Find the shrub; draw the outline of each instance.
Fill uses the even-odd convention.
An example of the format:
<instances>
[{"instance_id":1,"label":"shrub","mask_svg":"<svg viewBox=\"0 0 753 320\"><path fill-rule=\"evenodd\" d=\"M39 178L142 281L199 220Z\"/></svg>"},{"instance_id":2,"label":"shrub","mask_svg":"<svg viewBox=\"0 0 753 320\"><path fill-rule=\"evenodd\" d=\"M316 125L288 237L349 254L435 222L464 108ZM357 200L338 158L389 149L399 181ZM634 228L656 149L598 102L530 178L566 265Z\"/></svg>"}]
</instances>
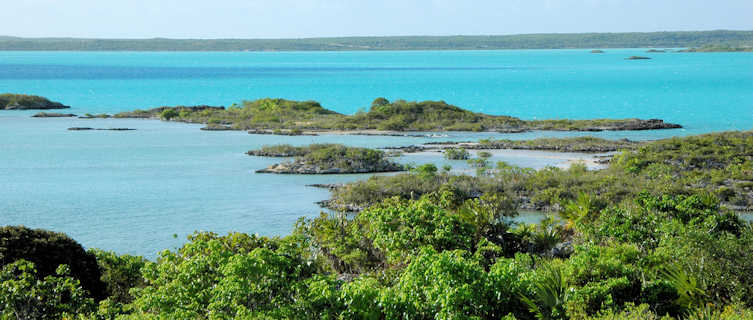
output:
<instances>
[{"instance_id":1,"label":"shrub","mask_svg":"<svg viewBox=\"0 0 753 320\"><path fill-rule=\"evenodd\" d=\"M444 155L446 159L451 160L467 160L470 158L470 154L466 149L462 148L448 148L450 149L446 149Z\"/></svg>"},{"instance_id":2,"label":"shrub","mask_svg":"<svg viewBox=\"0 0 753 320\"><path fill-rule=\"evenodd\" d=\"M0 319L44 319L55 320L60 319L65 314L88 313L94 311L94 302L85 290L80 287L79 281L69 276L70 270L67 265L59 265L54 275L41 276L34 267L34 263L24 260L18 260L12 263L4 265L0 271Z\"/></svg>"},{"instance_id":3,"label":"shrub","mask_svg":"<svg viewBox=\"0 0 753 320\"><path fill-rule=\"evenodd\" d=\"M180 113L174 109L165 109L160 115L161 119L169 121L170 120L174 118L176 118L180 116Z\"/></svg>"},{"instance_id":4,"label":"shrub","mask_svg":"<svg viewBox=\"0 0 753 320\"><path fill-rule=\"evenodd\" d=\"M88 291L92 298L98 301L106 298L106 288L100 279L101 273L94 255L85 251L81 245L64 234L38 229L31 229L21 226L7 226L0 228L0 266L12 263L19 260L25 260L34 264L37 276L41 278L54 275L60 265L67 265L70 269L70 275L79 281L84 289Z\"/></svg>"}]
</instances>

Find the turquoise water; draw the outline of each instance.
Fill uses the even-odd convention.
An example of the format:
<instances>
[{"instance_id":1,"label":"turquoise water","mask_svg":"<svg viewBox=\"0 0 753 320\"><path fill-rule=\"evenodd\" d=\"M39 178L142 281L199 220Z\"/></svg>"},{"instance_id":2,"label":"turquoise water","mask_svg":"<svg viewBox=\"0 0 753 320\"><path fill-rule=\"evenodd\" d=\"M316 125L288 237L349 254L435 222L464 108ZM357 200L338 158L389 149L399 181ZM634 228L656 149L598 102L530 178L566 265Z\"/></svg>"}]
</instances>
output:
<instances>
[{"instance_id":1,"label":"turquoise water","mask_svg":"<svg viewBox=\"0 0 753 320\"><path fill-rule=\"evenodd\" d=\"M660 118L687 126L681 130L593 133L608 138L650 139L715 131L753 129L753 54L737 53L692 54L647 54L640 50L610 50L604 55L589 54L586 50L546 50L538 51L416 52L153 53L0 52L0 91L40 94L73 106L71 113L108 113L162 105L191 104L229 105L240 100L270 97L319 100L325 107L349 114L367 106L376 97L443 100L476 111L517 116L525 119L623 117ZM193 230L236 231L273 235L287 235L298 216L317 216L320 210L313 202L328 198L328 191L304 186L310 183L335 183L363 179L369 175L313 176L256 175L253 171L271 164L277 159L247 157L243 152L265 144L333 142L372 147L404 145L441 140L466 140L487 137L522 139L543 136L566 136L583 134L543 132L504 135L493 133L451 133L441 138L340 136L292 137L249 135L243 132L204 132L196 125L145 120L32 119L27 111L0 111L0 225L17 224L66 232L87 246L153 257L157 251L178 246ZM562 164L565 160L552 153L514 154L497 154L494 159L535 168ZM74 132L65 129L74 126L137 128L127 132L94 131ZM420 154L398 159L403 162L446 162L435 156ZM640 54L655 58L647 61L625 61L623 57ZM466 169L464 162L448 162L458 170Z\"/></svg>"}]
</instances>

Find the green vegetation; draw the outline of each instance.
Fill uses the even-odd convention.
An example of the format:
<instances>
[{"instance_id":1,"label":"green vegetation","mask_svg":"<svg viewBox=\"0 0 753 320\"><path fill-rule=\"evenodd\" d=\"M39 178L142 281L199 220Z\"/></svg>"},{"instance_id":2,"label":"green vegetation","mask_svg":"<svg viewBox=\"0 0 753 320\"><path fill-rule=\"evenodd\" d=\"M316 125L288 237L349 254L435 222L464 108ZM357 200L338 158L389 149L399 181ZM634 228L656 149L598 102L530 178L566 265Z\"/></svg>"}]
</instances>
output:
<instances>
[{"instance_id":1,"label":"green vegetation","mask_svg":"<svg viewBox=\"0 0 753 320\"><path fill-rule=\"evenodd\" d=\"M93 114L87 113L82 116L81 116L78 118L85 119L104 119L112 117L111 115L107 114Z\"/></svg>"},{"instance_id":2,"label":"green vegetation","mask_svg":"<svg viewBox=\"0 0 753 320\"><path fill-rule=\"evenodd\" d=\"M337 214L299 220L290 236L275 239L237 233L221 236L210 233L195 233L181 249L161 251L159 259L139 265L141 272L132 284L126 303L115 302L116 296L103 300L96 309L74 279L66 276L64 264L57 275L34 281L34 272L22 259L6 266L1 274L0 314L7 318L18 316L20 311L51 319L70 313L85 319L117 318L270 319L618 319L753 319L753 281L748 273L753 267L753 227L739 220L736 215L719 208L718 200L706 194L652 196L644 192L629 202L596 210L577 210L568 216L577 218L564 225L547 220L538 225L512 225L507 219L516 214L501 197L488 197L458 202L451 195L441 191L413 200L389 199L350 218ZM132 265L111 255L104 263L124 263L125 268L110 268L110 279L127 279L134 275ZM71 298L63 299L52 292L65 292Z\"/></svg>"},{"instance_id":3,"label":"green vegetation","mask_svg":"<svg viewBox=\"0 0 753 320\"><path fill-rule=\"evenodd\" d=\"M67 265L63 264L58 267L54 275L42 276L36 271L34 263L22 259L3 265L0 271L0 319L42 319L57 320L68 314L87 314L96 311L94 301L89 296L87 291L83 289L79 281L69 275L70 271Z\"/></svg>"},{"instance_id":4,"label":"green vegetation","mask_svg":"<svg viewBox=\"0 0 753 320\"><path fill-rule=\"evenodd\" d=\"M69 108L69 107L57 102L53 102L41 96L17 94L6 93L4 94L0 94L0 110L22 110L45 109L58 109Z\"/></svg>"},{"instance_id":5,"label":"green vegetation","mask_svg":"<svg viewBox=\"0 0 753 320\"><path fill-rule=\"evenodd\" d=\"M305 146L294 146L287 144L282 144L280 145L266 145L257 150L252 150L247 152L248 155L254 156L277 157L302 157L314 151L335 147L340 145L332 144L313 144Z\"/></svg>"},{"instance_id":6,"label":"green vegetation","mask_svg":"<svg viewBox=\"0 0 753 320\"><path fill-rule=\"evenodd\" d=\"M20 227L7 226L0 228L0 267L22 259L33 264L34 274L41 278L55 275L59 266L64 264L68 266L67 274L81 282L81 286L96 300L102 300L106 295L104 284L100 280L100 271L95 256L85 251L81 245L64 234L43 230Z\"/></svg>"},{"instance_id":7,"label":"green vegetation","mask_svg":"<svg viewBox=\"0 0 753 320\"><path fill-rule=\"evenodd\" d=\"M253 155L287 157L292 156L296 157L294 161L277 164L265 169L257 170L257 173L319 174L367 173L374 172L386 172L403 171L405 167L388 159L387 154L383 151L364 148L351 147L335 144L314 144L306 147L293 147L288 145L272 146L266 146L259 150L250 151L246 154Z\"/></svg>"},{"instance_id":8,"label":"green vegetation","mask_svg":"<svg viewBox=\"0 0 753 320\"><path fill-rule=\"evenodd\" d=\"M715 45L704 45L706 46L696 47L685 49L679 50L679 52L753 52L753 46L747 45L749 46L737 46Z\"/></svg>"},{"instance_id":9,"label":"green vegetation","mask_svg":"<svg viewBox=\"0 0 753 320\"><path fill-rule=\"evenodd\" d=\"M343 51L366 50L484 50L507 49L543 49L659 47L670 48L693 47L708 45L753 46L753 31L736 31L720 30L713 31L656 32L646 33L619 33L533 34L486 36L408 36L374 37L311 38L303 39L215 39L209 40L189 39L101 39L0 37L0 50L61 50L84 51L289 51Z\"/></svg>"},{"instance_id":10,"label":"green vegetation","mask_svg":"<svg viewBox=\"0 0 753 320\"><path fill-rule=\"evenodd\" d=\"M442 101L409 102L402 100L391 102L384 98L375 99L368 112L359 112L353 115L343 115L324 108L319 103L312 101L296 101L266 98L253 101L245 101L240 105L234 105L228 108L203 106L189 107L163 107L116 114L116 118L157 118L169 121L178 121L204 124L237 130L267 130L282 133L282 129L300 132L304 130L371 130L394 131L483 131L536 129L541 130L594 131L611 130L637 130L679 128L679 125L665 123L661 120L617 119L573 120L543 120L527 121L507 116L496 116L468 111Z\"/></svg>"},{"instance_id":11,"label":"green vegetation","mask_svg":"<svg viewBox=\"0 0 753 320\"><path fill-rule=\"evenodd\" d=\"M470 159L470 154L466 149L462 148L449 148L444 151L444 157L449 160L466 160Z\"/></svg>"},{"instance_id":12,"label":"green vegetation","mask_svg":"<svg viewBox=\"0 0 753 320\"><path fill-rule=\"evenodd\" d=\"M612 140L586 136L582 137L562 138L539 138L528 140L510 140L506 139L494 140L482 140L477 144L466 145L464 143L462 147L477 149L513 149L536 150L545 150L565 152L607 152L628 149L634 149L639 147L642 143L626 140Z\"/></svg>"},{"instance_id":13,"label":"green vegetation","mask_svg":"<svg viewBox=\"0 0 753 320\"><path fill-rule=\"evenodd\" d=\"M551 168L535 171L502 164L480 171L478 176L454 175L431 164L412 168L411 173L377 178L336 189L335 196L363 197L364 209L356 213L322 213L316 218L299 219L290 235L278 239L234 232L224 236L198 231L180 248L162 251L155 261L93 249L87 253L76 242L61 234L18 227L0 228L0 319L458 319L697 320L753 320L753 226L728 209L731 199L752 203L753 132L727 132L649 142L618 154L607 169L591 172L577 165L566 170ZM513 224L524 195L534 202L549 202L562 220L549 217L537 224ZM330 161L327 154L336 146L314 147L301 157ZM105 296L96 299L84 283L99 280ZM88 270L73 266L85 260ZM292 150L288 146L270 150Z\"/></svg>"},{"instance_id":14,"label":"green vegetation","mask_svg":"<svg viewBox=\"0 0 753 320\"><path fill-rule=\"evenodd\" d=\"M333 191L332 198L326 205L336 208L363 208L395 196L405 199L413 199L445 188L453 191L458 198L467 199L476 197L480 194L503 192L517 201L520 208L538 210L557 210L563 201L573 200L581 193L593 194L597 203L619 203L645 190L658 194L664 192L682 194L702 191L711 193L718 197L727 208L753 210L753 132L726 132L682 138L665 139L634 146L613 159L610 166L604 170L590 171L581 165L575 165L568 169L550 167L538 171L514 167L501 163L492 170L484 170L482 175L473 176L439 173L430 175L413 173L390 176L372 177L364 181L353 182ZM537 144L549 141L559 144L560 140L540 140ZM588 138L576 138L576 142L582 139L588 144L592 140ZM515 142L523 145L527 142Z\"/></svg>"}]
</instances>

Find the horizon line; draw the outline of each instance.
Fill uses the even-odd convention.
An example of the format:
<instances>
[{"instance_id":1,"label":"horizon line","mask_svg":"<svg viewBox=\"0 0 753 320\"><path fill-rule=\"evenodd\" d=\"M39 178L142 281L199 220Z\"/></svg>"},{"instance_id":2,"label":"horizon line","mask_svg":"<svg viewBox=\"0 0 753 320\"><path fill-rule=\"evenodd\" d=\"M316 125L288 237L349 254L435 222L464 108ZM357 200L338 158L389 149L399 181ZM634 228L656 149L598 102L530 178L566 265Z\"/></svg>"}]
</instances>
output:
<instances>
[{"instance_id":1,"label":"horizon line","mask_svg":"<svg viewBox=\"0 0 753 320\"><path fill-rule=\"evenodd\" d=\"M578 35L601 34L647 34L670 33L722 32L753 32L753 29L749 30L737 29L713 29L711 30L689 30L635 31L613 32L552 32L530 33L504 34L463 34L441 35L361 35L339 36L295 37L246 38L239 37L217 38L209 38L189 37L185 38L163 37L142 37L126 38L90 37L60 36L25 37L10 35L0 35L0 40L10 39L27 40L132 40L235 40L307 40L330 39L346 39L369 38L438 38L461 37L506 37L525 36L548 35Z\"/></svg>"}]
</instances>

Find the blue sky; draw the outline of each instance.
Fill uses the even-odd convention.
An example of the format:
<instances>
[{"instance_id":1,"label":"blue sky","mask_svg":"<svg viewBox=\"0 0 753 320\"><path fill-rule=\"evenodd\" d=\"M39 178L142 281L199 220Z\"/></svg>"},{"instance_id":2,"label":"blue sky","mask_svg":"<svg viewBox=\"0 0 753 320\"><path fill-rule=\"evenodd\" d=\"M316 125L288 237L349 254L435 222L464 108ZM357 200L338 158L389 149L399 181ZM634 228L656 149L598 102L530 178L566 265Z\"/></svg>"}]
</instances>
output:
<instances>
[{"instance_id":1,"label":"blue sky","mask_svg":"<svg viewBox=\"0 0 753 320\"><path fill-rule=\"evenodd\" d=\"M30 37L53 36L139 38L163 37L178 38L287 38L337 36L413 35L457 35L543 33L707 30L718 29L753 30L753 0L464 0L349 0L50 0L5 0L0 15L0 34Z\"/></svg>"}]
</instances>

